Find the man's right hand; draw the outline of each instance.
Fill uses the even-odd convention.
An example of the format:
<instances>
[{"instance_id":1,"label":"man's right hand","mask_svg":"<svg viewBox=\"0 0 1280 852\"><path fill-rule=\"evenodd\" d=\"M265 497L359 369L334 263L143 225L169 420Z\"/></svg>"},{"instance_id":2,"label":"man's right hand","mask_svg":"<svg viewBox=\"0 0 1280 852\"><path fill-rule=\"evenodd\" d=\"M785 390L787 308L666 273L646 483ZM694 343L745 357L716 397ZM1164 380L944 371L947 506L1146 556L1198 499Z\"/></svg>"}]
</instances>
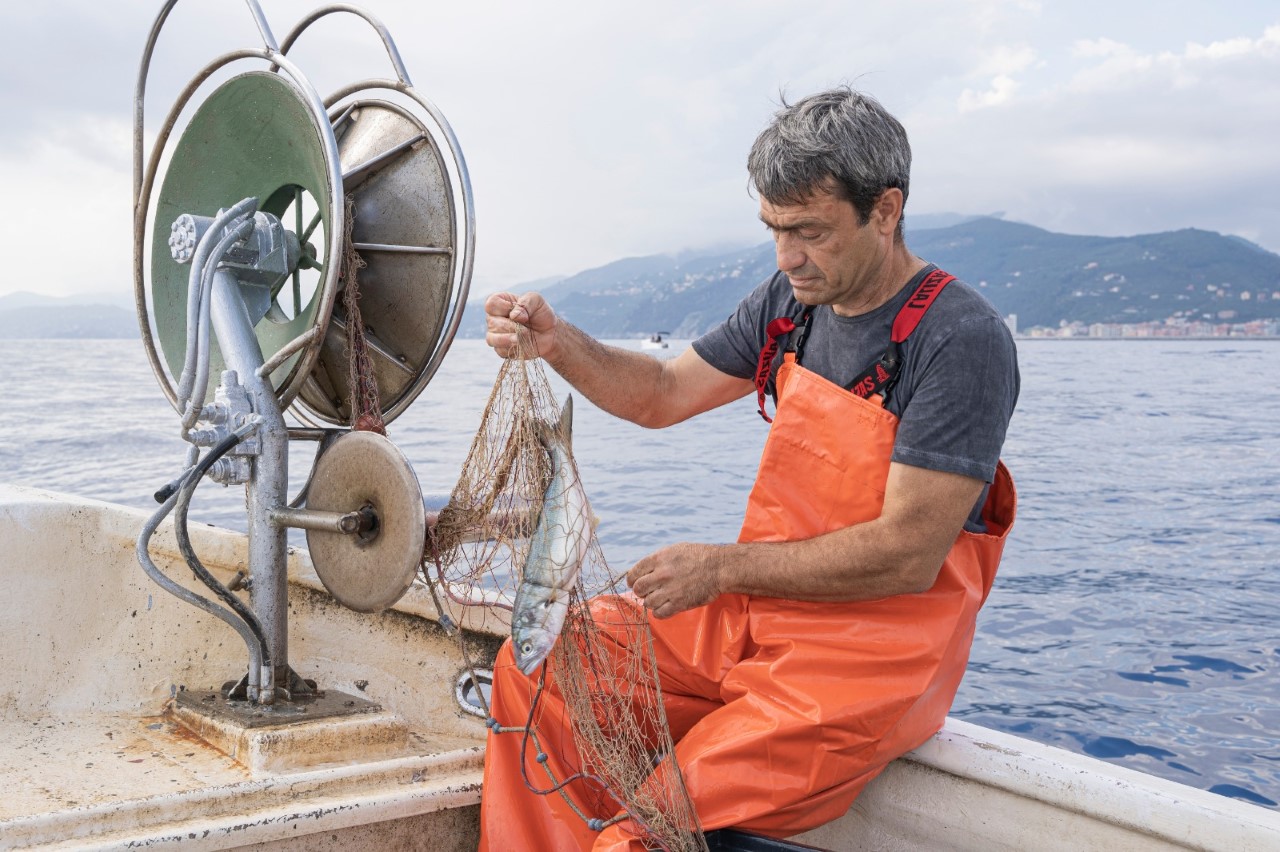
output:
<instances>
[{"instance_id":1,"label":"man's right hand","mask_svg":"<svg viewBox=\"0 0 1280 852\"><path fill-rule=\"evenodd\" d=\"M543 358L551 368L595 405L611 414L647 428L661 428L739 398L754 390L751 379L734 377L711 366L691 347L672 359L658 359L639 351L600 343L575 326L559 318L539 293L532 292L519 296L506 292L490 295L486 301L487 344L503 357Z\"/></svg>"},{"instance_id":2,"label":"man's right hand","mask_svg":"<svg viewBox=\"0 0 1280 852\"><path fill-rule=\"evenodd\" d=\"M512 293L501 292L489 296L485 304L487 329L486 342L502 357L542 357L550 360L554 353L556 330L558 323L555 313L538 292L530 292L518 297ZM524 331L525 344L522 350L517 344L517 333L522 327Z\"/></svg>"}]
</instances>

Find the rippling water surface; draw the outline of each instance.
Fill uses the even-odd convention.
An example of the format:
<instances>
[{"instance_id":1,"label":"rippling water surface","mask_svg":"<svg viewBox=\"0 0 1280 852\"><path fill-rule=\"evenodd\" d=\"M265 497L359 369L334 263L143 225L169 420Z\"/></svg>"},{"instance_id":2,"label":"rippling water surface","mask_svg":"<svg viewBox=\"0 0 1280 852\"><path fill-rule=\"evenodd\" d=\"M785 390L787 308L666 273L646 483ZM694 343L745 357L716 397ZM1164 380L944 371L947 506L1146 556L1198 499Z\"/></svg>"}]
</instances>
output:
<instances>
[{"instance_id":1,"label":"rippling water surface","mask_svg":"<svg viewBox=\"0 0 1280 852\"><path fill-rule=\"evenodd\" d=\"M980 724L1275 808L1280 800L1280 487L1280 343L1265 341L1025 341L1019 343L1024 388L1004 455L1020 490L1020 513L994 590L980 618L971 664L952 714ZM175 416L154 382L140 344L133 341L0 341L4 391L0 417L0 479L152 509L151 493L174 476L184 459ZM657 546L679 540L724 541L734 538L766 430L750 401L745 401L657 433L611 419L587 404L575 405L574 451L596 514L604 553L618 571ZM391 436L411 460L426 492L451 490L500 363L479 341L459 341L417 403L390 426ZM242 529L242 490L205 485L191 515L200 520ZM293 452L292 482L304 480L311 449L304 444Z\"/></svg>"}]
</instances>

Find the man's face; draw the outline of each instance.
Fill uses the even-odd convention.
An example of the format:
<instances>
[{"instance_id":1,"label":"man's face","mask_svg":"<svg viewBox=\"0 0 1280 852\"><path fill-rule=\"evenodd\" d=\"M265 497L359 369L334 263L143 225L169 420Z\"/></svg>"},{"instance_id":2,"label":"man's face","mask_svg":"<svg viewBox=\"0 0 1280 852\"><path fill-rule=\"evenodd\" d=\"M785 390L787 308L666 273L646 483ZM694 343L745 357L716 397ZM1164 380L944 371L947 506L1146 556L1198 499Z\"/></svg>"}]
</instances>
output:
<instances>
[{"instance_id":1,"label":"man's face","mask_svg":"<svg viewBox=\"0 0 1280 852\"><path fill-rule=\"evenodd\" d=\"M774 235L778 268L788 275L796 300L806 305L831 305L838 315L857 315L879 306L877 284L893 238L885 239L876 212L866 225L859 225L857 212L851 203L834 193L818 190L797 204L774 204L765 199L760 199L760 218Z\"/></svg>"}]
</instances>

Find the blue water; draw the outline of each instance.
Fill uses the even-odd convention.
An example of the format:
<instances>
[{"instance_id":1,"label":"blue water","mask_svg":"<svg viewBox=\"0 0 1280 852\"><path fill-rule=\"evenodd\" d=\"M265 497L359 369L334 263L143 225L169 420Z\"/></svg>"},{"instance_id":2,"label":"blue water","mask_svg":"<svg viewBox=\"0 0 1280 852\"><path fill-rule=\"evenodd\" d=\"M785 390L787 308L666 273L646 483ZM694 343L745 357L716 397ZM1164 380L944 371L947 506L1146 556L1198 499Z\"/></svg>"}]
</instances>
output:
<instances>
[{"instance_id":1,"label":"blue water","mask_svg":"<svg viewBox=\"0 0 1280 852\"><path fill-rule=\"evenodd\" d=\"M970 668L953 710L956 717L1272 808L1280 801L1280 504L1280 343L1265 341L1021 341L1019 345L1024 388L1004 455L1020 490L1020 513L994 590L980 618ZM150 508L152 492L175 475L184 455L173 414L154 381L139 343L126 341L1 341L0 479ZM725 541L734 538L766 429L748 400L658 433L616 421L579 400L575 408L574 451L597 516L603 552L617 571L660 545L680 540ZM498 368L498 359L478 341L460 341L417 403L390 427L391 436L411 460L426 492L448 492L456 478ZM209 485L199 491L193 518L242 529L242 491ZM303 481L311 453L305 444L293 454L293 482Z\"/></svg>"}]
</instances>

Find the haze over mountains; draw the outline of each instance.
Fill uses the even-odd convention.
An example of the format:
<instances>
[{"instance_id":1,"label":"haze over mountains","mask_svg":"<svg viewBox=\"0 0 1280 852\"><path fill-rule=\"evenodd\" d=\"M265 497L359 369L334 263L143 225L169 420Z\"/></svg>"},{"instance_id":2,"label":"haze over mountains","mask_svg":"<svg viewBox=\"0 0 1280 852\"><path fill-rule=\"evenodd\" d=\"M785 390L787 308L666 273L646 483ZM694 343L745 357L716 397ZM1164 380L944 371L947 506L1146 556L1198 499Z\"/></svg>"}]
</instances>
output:
<instances>
[{"instance_id":1,"label":"haze over mountains","mask_svg":"<svg viewBox=\"0 0 1280 852\"><path fill-rule=\"evenodd\" d=\"M913 252L978 287L1003 315L1016 314L1020 329L1064 323L1141 323L1174 317L1237 322L1280 317L1280 257L1242 239L1195 229L1119 238L1065 235L995 217L974 217L943 227L908 227L907 241ZM772 242L733 252L694 257L654 256L628 259L577 274L541 290L558 312L593 335L606 338L626 338L662 331L682 339L698 336L726 317L743 296L776 270ZM462 333L475 337L483 333L481 310L468 310Z\"/></svg>"},{"instance_id":2,"label":"haze over mountains","mask_svg":"<svg viewBox=\"0 0 1280 852\"><path fill-rule=\"evenodd\" d=\"M972 217L944 214L909 217L907 239L912 251L976 286L1004 315L1017 314L1019 329L1073 323L1141 323L1176 318L1234 323L1280 318L1280 256L1242 239L1197 229L1124 237L1099 237L1062 234L992 216ZM624 259L559 280L545 278L510 290L540 289L562 315L596 337L611 338L638 337L661 331L682 339L698 336L726 317L743 296L776 270L772 242L749 247ZM22 292L0 297L0 339L45 338L136 337L131 293L124 294L55 298ZM483 336L483 317L479 298L469 305L459 334L466 337Z\"/></svg>"},{"instance_id":3,"label":"haze over mountains","mask_svg":"<svg viewBox=\"0 0 1280 852\"><path fill-rule=\"evenodd\" d=\"M23 291L0 296L0 339L51 339L136 338L139 334L132 294L130 290L116 294L89 293L65 297L54 297Z\"/></svg>"}]
</instances>

